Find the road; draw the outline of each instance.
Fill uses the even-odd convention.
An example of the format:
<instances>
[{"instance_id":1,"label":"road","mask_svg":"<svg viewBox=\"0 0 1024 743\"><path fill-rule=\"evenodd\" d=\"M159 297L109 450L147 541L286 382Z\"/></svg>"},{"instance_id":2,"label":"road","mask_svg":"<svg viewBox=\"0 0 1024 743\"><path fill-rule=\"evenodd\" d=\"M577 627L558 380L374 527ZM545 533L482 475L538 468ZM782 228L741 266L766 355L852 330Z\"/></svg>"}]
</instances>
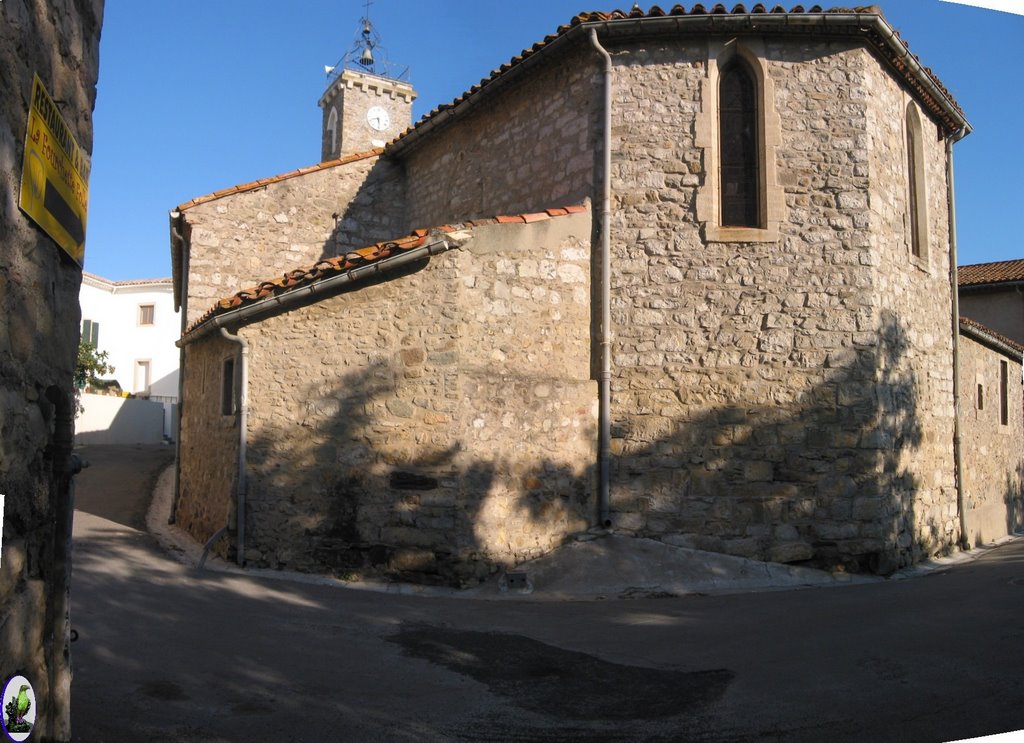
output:
<instances>
[{"instance_id":1,"label":"road","mask_svg":"<svg viewBox=\"0 0 1024 743\"><path fill-rule=\"evenodd\" d=\"M713 596L570 602L502 601L393 595L198 570L166 558L136 519L167 456L144 448L115 452L85 451L93 466L78 477L71 623L80 635L73 647L72 725L75 741L556 741L947 741L1024 728L1024 540L1009 543L973 561L919 578L865 585Z\"/></svg>"}]
</instances>

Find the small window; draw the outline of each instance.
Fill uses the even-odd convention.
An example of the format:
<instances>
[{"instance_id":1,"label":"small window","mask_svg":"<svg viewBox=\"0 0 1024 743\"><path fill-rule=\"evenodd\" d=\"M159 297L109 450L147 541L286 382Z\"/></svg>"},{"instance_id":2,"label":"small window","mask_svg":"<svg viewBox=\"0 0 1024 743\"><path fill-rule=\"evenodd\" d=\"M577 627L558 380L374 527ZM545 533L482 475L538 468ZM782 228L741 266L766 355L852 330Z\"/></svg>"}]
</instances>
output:
<instances>
[{"instance_id":1,"label":"small window","mask_svg":"<svg viewBox=\"0 0 1024 743\"><path fill-rule=\"evenodd\" d=\"M82 322L82 326L81 337L82 341L91 344L94 348L98 348L98 343L99 323L85 318Z\"/></svg>"},{"instance_id":2,"label":"small window","mask_svg":"<svg viewBox=\"0 0 1024 743\"><path fill-rule=\"evenodd\" d=\"M759 185L759 145L756 95L757 89L755 80L742 58L736 56L721 72L719 94L721 210L721 223L723 227L761 227Z\"/></svg>"},{"instance_id":3,"label":"small window","mask_svg":"<svg viewBox=\"0 0 1024 743\"><path fill-rule=\"evenodd\" d=\"M327 127L330 139L330 148L325 155L326 158L332 158L337 157L337 147L338 113L336 108L332 107L329 117Z\"/></svg>"},{"instance_id":4,"label":"small window","mask_svg":"<svg viewBox=\"0 0 1024 743\"><path fill-rule=\"evenodd\" d=\"M921 122L915 105L911 101L907 108L906 120L908 191L908 213L910 225L910 244L912 255L925 260L928 256L928 240L924 161Z\"/></svg>"},{"instance_id":5,"label":"small window","mask_svg":"<svg viewBox=\"0 0 1024 743\"><path fill-rule=\"evenodd\" d=\"M154 324L155 306L152 304L139 305L139 317L138 324L144 326Z\"/></svg>"},{"instance_id":6,"label":"small window","mask_svg":"<svg viewBox=\"0 0 1024 743\"><path fill-rule=\"evenodd\" d=\"M976 406L978 411L984 411L984 386L980 382L977 386L977 391Z\"/></svg>"},{"instance_id":7,"label":"small window","mask_svg":"<svg viewBox=\"0 0 1024 743\"><path fill-rule=\"evenodd\" d=\"M1008 425L1009 421L1008 376L1008 365L1006 361L1000 361L1000 375L999 379L1000 389L1000 421L1001 425Z\"/></svg>"},{"instance_id":8,"label":"small window","mask_svg":"<svg viewBox=\"0 0 1024 743\"><path fill-rule=\"evenodd\" d=\"M222 415L233 415L235 412L235 386L234 359L224 359L223 367L221 409Z\"/></svg>"}]
</instances>

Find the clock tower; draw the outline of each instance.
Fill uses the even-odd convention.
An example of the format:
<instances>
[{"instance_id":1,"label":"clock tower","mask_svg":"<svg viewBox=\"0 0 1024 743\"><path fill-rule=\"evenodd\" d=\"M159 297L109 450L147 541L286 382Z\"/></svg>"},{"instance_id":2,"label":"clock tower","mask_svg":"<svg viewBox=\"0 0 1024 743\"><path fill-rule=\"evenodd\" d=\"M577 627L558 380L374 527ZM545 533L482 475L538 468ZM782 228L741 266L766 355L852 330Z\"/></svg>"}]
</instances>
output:
<instances>
[{"instance_id":1,"label":"clock tower","mask_svg":"<svg viewBox=\"0 0 1024 743\"><path fill-rule=\"evenodd\" d=\"M412 102L417 97L412 85L405 79L408 69L394 76L379 43L379 38L368 18L362 18L362 31L354 46L335 67L327 67L328 85L319 102L323 115L321 159L326 161L384 146L412 124Z\"/></svg>"}]
</instances>

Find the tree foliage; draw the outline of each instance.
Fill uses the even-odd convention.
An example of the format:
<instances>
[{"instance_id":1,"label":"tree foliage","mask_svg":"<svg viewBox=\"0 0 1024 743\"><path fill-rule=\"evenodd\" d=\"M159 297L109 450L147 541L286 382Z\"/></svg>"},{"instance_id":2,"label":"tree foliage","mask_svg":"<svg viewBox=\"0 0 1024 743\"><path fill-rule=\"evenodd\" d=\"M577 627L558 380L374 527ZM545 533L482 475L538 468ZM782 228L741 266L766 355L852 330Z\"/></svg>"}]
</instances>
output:
<instances>
[{"instance_id":1,"label":"tree foliage","mask_svg":"<svg viewBox=\"0 0 1024 743\"><path fill-rule=\"evenodd\" d=\"M103 351L98 351L94 345L87 341L80 339L74 379L77 406L80 413L83 409L80 400L81 393L88 385L95 384L100 381L100 377L114 372L114 367L107 362L109 352Z\"/></svg>"}]
</instances>

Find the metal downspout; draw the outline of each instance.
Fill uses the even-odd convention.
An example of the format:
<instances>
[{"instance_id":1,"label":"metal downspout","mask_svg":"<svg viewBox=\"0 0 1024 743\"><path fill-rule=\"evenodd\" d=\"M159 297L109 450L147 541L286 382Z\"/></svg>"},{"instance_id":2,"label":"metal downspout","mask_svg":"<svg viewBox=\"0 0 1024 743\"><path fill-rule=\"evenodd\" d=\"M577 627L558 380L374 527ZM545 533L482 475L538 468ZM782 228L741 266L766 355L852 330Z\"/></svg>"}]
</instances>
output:
<instances>
[{"instance_id":1,"label":"metal downspout","mask_svg":"<svg viewBox=\"0 0 1024 743\"><path fill-rule=\"evenodd\" d=\"M598 456L599 474L598 509L599 526L611 527L609 502L610 482L610 391L611 371L610 348L611 332L610 293L610 232L611 210L610 206L611 178L611 116L612 94L612 60L609 53L599 43L596 29L590 28L590 39L594 49L604 58L603 150L601 223L600 268L600 295L601 315L599 337L600 370L599 375L599 452Z\"/></svg>"},{"instance_id":2,"label":"metal downspout","mask_svg":"<svg viewBox=\"0 0 1024 743\"><path fill-rule=\"evenodd\" d=\"M238 343L240 347L239 418L239 436L236 515L238 540L237 547L237 561L240 567L245 565L245 509L246 487L247 431L248 405L248 356L249 346L245 339L237 335L230 334L225 328L221 327L219 332L226 340Z\"/></svg>"},{"instance_id":3,"label":"metal downspout","mask_svg":"<svg viewBox=\"0 0 1024 743\"><path fill-rule=\"evenodd\" d=\"M959 336L960 329L959 313L957 250L953 161L952 146L955 141L959 141L970 130L961 130L960 134L946 140L947 209L949 214L950 274L952 301L954 427L953 443L957 507L960 529L960 547L965 550L970 549L965 514L961 428L961 395Z\"/></svg>"}]
</instances>

